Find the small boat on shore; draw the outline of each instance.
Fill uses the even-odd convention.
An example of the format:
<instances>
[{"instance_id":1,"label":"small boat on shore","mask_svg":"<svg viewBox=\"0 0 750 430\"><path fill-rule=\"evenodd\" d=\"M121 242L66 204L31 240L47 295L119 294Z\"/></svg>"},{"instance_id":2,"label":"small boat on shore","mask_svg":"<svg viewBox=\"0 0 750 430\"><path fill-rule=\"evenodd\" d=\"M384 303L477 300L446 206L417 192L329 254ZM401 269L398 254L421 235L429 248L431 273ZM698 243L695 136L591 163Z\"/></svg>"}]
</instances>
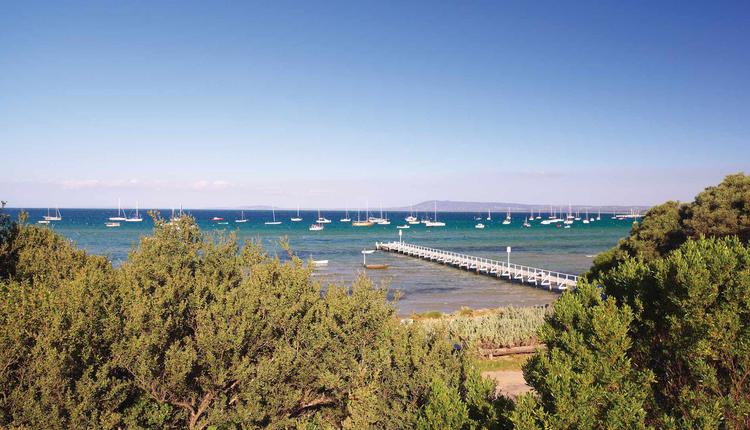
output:
<instances>
[{"instance_id":1,"label":"small boat on shore","mask_svg":"<svg viewBox=\"0 0 750 430\"><path fill-rule=\"evenodd\" d=\"M367 269L372 270L383 270L388 268L388 265L386 264L366 264L363 266Z\"/></svg>"}]
</instances>

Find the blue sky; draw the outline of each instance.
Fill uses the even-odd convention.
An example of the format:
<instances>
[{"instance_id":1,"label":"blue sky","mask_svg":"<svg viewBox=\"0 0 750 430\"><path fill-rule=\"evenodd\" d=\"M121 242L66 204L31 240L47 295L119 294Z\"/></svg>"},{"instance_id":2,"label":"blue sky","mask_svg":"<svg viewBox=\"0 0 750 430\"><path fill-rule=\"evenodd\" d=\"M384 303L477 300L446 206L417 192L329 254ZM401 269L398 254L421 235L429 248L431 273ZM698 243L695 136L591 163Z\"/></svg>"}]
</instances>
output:
<instances>
[{"instance_id":1,"label":"blue sky","mask_svg":"<svg viewBox=\"0 0 750 430\"><path fill-rule=\"evenodd\" d=\"M473 200L568 204L652 204L668 199L685 200L730 172L750 171L750 2L320 2L111 2L20 2L4 4L0 20L0 196L15 206L99 207L140 200L142 207L200 207L272 204L280 206L329 207L406 204L429 199Z\"/></svg>"}]
</instances>

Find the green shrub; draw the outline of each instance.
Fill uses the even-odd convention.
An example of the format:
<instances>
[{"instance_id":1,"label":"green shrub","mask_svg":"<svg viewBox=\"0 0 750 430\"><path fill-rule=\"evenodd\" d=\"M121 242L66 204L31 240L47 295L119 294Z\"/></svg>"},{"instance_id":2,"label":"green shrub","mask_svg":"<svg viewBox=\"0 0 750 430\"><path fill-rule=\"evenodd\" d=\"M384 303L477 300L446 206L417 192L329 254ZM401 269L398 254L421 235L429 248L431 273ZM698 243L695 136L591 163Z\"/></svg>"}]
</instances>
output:
<instances>
[{"instance_id":1,"label":"green shrub","mask_svg":"<svg viewBox=\"0 0 750 430\"><path fill-rule=\"evenodd\" d=\"M474 348L483 348L488 349L517 346L532 345L539 343L537 332L542 325L548 310L542 307L529 307L523 308L507 307L484 312L479 312L475 315L466 315L462 311L437 319L427 319L418 321L429 333L444 332L452 341L467 345Z\"/></svg>"}]
</instances>

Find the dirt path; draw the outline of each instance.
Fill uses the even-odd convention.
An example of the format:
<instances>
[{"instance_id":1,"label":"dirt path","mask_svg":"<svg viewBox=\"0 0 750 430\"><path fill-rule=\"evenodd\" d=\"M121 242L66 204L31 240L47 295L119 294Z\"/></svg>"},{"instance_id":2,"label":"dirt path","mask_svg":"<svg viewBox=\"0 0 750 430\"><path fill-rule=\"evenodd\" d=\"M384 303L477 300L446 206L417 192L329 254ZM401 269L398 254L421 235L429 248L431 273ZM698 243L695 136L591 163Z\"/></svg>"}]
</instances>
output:
<instances>
[{"instance_id":1,"label":"dirt path","mask_svg":"<svg viewBox=\"0 0 750 430\"><path fill-rule=\"evenodd\" d=\"M521 370L505 370L501 371L488 371L482 372L482 376L494 379L497 384L497 395L502 394L514 398L523 393L530 391L531 387L526 384Z\"/></svg>"}]
</instances>

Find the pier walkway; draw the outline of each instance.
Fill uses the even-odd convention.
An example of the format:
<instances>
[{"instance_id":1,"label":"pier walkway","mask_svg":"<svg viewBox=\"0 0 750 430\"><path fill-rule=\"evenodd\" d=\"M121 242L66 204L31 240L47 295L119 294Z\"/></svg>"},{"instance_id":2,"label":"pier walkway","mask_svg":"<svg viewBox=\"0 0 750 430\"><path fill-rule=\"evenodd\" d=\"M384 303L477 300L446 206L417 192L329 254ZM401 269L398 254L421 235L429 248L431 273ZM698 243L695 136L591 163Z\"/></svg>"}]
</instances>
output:
<instances>
[{"instance_id":1,"label":"pier walkway","mask_svg":"<svg viewBox=\"0 0 750 430\"><path fill-rule=\"evenodd\" d=\"M397 241L395 242L376 242L376 249L384 251L392 252L436 262L494 277L503 278L510 280L546 288L552 291L562 291L577 287L578 276L559 272L500 261L412 244Z\"/></svg>"}]
</instances>

